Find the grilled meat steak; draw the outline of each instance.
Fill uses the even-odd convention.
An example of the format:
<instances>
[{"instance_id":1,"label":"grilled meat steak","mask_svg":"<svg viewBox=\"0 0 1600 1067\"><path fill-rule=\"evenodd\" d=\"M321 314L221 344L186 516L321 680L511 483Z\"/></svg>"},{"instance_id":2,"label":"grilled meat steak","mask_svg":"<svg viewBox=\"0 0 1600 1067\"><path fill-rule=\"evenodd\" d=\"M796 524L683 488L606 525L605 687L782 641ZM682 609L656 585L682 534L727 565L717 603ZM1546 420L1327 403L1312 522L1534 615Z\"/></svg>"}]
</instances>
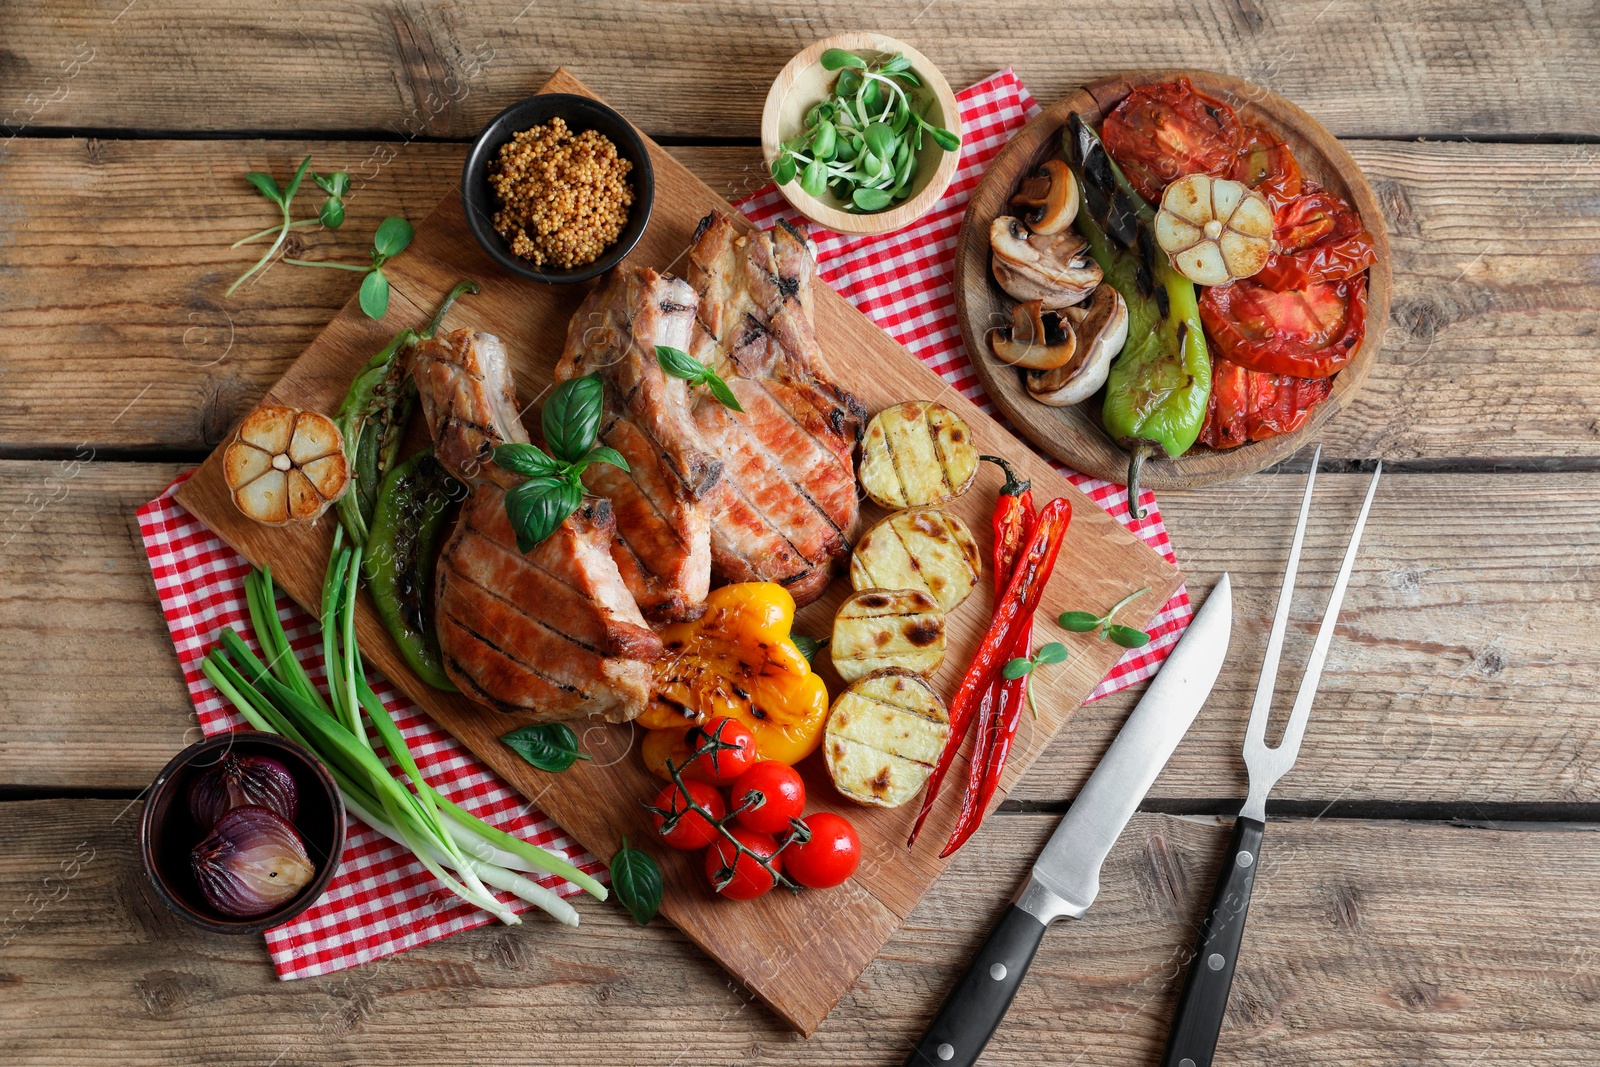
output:
<instances>
[{"instance_id":1,"label":"grilled meat steak","mask_svg":"<svg viewBox=\"0 0 1600 1067\"><path fill-rule=\"evenodd\" d=\"M766 580L783 584L801 605L820 597L837 565L847 557L859 516L852 453L867 417L861 403L831 380L812 325L810 286L816 269L812 247L805 233L782 220L772 231L740 235L726 216L714 214L702 220L689 255L688 280L700 298L691 353L717 370L742 404L743 415L724 407L704 389L694 395L694 418L706 442L724 461L723 477L713 495L711 545L713 568L729 581Z\"/></svg>"},{"instance_id":2,"label":"grilled meat steak","mask_svg":"<svg viewBox=\"0 0 1600 1067\"><path fill-rule=\"evenodd\" d=\"M639 715L651 693L651 661L661 653L661 642L645 623L610 554L615 525L609 501L591 497L548 538L527 554L520 552L504 507L504 493L523 479L493 463L492 448L502 441L528 441L518 415L505 348L495 337L462 328L419 345L413 355L413 372L438 459L472 489L438 563L434 613L445 671L464 693L489 707L540 722L590 716L625 722Z\"/></svg>"},{"instance_id":3,"label":"grilled meat steak","mask_svg":"<svg viewBox=\"0 0 1600 1067\"><path fill-rule=\"evenodd\" d=\"M628 462L628 472L609 464L593 464L582 475L587 490L612 502L616 531L611 555L645 617L660 621L690 620L702 614L711 576L709 496L719 479L724 464L708 449L694 420L687 383L664 374L657 362L656 345L688 349L697 301L688 283L645 268L621 268L589 296L572 319L556 381L597 372L606 385L599 441L618 450Z\"/></svg>"}]
</instances>

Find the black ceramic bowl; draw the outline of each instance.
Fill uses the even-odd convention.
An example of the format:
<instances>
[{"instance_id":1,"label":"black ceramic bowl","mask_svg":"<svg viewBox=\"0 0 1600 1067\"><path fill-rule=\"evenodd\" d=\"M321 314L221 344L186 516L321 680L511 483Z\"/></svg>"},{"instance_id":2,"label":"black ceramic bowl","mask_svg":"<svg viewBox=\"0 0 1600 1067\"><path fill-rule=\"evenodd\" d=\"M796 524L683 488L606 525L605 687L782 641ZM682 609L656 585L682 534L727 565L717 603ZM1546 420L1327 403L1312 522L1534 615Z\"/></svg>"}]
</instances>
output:
<instances>
[{"instance_id":1,"label":"black ceramic bowl","mask_svg":"<svg viewBox=\"0 0 1600 1067\"><path fill-rule=\"evenodd\" d=\"M215 735L184 749L169 762L150 787L139 827L141 857L156 894L172 912L194 925L219 933L255 934L284 923L306 910L320 897L337 868L345 840L345 809L336 785L325 767L303 747L278 735L248 730ZM190 851L205 835L189 813L187 799L190 782L230 751L239 755L267 755L282 761L292 772L298 789L298 811L294 823L317 870L311 882L291 901L269 914L249 919L232 919L212 909L203 898L190 864Z\"/></svg>"},{"instance_id":2,"label":"black ceramic bowl","mask_svg":"<svg viewBox=\"0 0 1600 1067\"><path fill-rule=\"evenodd\" d=\"M556 284L581 282L598 276L618 264L632 249L643 234L650 217L654 194L653 171L646 147L637 132L618 112L591 98L572 94L546 93L527 98L501 111L477 138L465 162L461 182L463 208L469 227L484 250L505 269L528 279ZM635 193L628 220L617 241L591 263L567 270L539 268L511 251L509 244L494 228L493 219L497 206L489 181L489 167L503 145L511 141L516 133L560 117L574 134L593 129L613 142L619 155L633 163L629 177Z\"/></svg>"}]
</instances>

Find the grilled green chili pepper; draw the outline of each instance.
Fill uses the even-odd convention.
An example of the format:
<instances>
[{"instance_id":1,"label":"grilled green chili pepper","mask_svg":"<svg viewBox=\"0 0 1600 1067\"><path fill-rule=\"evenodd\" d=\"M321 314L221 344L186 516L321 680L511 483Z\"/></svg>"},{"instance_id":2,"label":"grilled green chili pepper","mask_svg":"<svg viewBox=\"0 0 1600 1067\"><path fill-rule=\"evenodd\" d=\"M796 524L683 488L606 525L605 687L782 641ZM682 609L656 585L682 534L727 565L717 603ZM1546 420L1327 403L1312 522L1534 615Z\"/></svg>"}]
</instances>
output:
<instances>
[{"instance_id":1,"label":"grilled green chili pepper","mask_svg":"<svg viewBox=\"0 0 1600 1067\"><path fill-rule=\"evenodd\" d=\"M466 488L450 476L428 448L393 467L380 483L361 566L378 613L411 668L430 685L446 691L457 691L443 670L436 633L428 607L438 543L454 505L464 497Z\"/></svg>"},{"instance_id":2,"label":"grilled green chili pepper","mask_svg":"<svg viewBox=\"0 0 1600 1067\"><path fill-rule=\"evenodd\" d=\"M335 416L351 468L351 489L336 503L339 520L356 545L366 546L382 479L393 468L416 397L415 385L408 373L408 361L403 357L413 343L433 336L447 311L461 294L480 291L476 282L462 281L449 292L426 328L420 333L409 328L402 330L357 374Z\"/></svg>"},{"instance_id":3,"label":"grilled green chili pepper","mask_svg":"<svg viewBox=\"0 0 1600 1067\"><path fill-rule=\"evenodd\" d=\"M1153 239L1154 210L1132 188L1106 152L1097 134L1074 113L1063 136L1065 154L1082 190L1077 224L1106 280L1125 300L1129 315L1127 342L1109 371L1101 418L1106 432L1131 453L1128 480L1130 513L1141 519L1139 479L1143 463L1159 449L1175 459L1194 445L1206 418L1211 383L1210 364L1194 285L1175 270Z\"/></svg>"}]
</instances>

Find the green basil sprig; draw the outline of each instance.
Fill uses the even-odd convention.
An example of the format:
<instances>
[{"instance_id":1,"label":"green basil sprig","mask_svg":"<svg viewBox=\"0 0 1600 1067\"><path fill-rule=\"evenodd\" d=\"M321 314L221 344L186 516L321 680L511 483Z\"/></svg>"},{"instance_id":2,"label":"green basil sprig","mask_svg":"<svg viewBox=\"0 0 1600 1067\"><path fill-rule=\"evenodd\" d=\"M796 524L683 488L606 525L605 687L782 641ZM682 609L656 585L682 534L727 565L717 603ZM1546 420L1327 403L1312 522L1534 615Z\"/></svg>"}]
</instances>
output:
<instances>
[{"instance_id":1,"label":"green basil sprig","mask_svg":"<svg viewBox=\"0 0 1600 1067\"><path fill-rule=\"evenodd\" d=\"M502 742L515 751L530 765L547 772L558 773L571 767L576 760L592 758L580 750L577 735L567 723L557 722L523 727L501 736Z\"/></svg>"},{"instance_id":2,"label":"green basil sprig","mask_svg":"<svg viewBox=\"0 0 1600 1067\"><path fill-rule=\"evenodd\" d=\"M522 552L529 552L557 529L581 504L583 489L580 476L591 463L604 462L629 471L627 460L614 448L595 445L601 417L603 384L597 373L564 381L554 389L542 409L541 424L549 452L531 444L502 443L494 449L494 460L502 469L525 475L529 479L505 493L506 512Z\"/></svg>"},{"instance_id":3,"label":"green basil sprig","mask_svg":"<svg viewBox=\"0 0 1600 1067\"><path fill-rule=\"evenodd\" d=\"M659 344L655 349L659 364L666 375L687 381L691 388L703 384L723 406L740 413L744 411L738 399L724 380L710 367L702 363L683 350Z\"/></svg>"},{"instance_id":4,"label":"green basil sprig","mask_svg":"<svg viewBox=\"0 0 1600 1067\"><path fill-rule=\"evenodd\" d=\"M791 639L808 663L813 661L816 654L830 643L831 638L815 638L805 634L791 634Z\"/></svg>"},{"instance_id":5,"label":"green basil sprig","mask_svg":"<svg viewBox=\"0 0 1600 1067\"><path fill-rule=\"evenodd\" d=\"M1062 613L1058 619L1059 626L1071 632L1098 632L1102 640L1108 639L1123 647L1132 649L1144 646L1152 639L1147 632L1112 622L1113 617L1125 606L1149 591L1151 587L1145 587L1126 597L1103 616L1096 616L1092 612L1074 611Z\"/></svg>"},{"instance_id":6,"label":"green basil sprig","mask_svg":"<svg viewBox=\"0 0 1600 1067\"><path fill-rule=\"evenodd\" d=\"M780 186L798 180L803 191L816 198L830 192L851 211L876 213L909 196L919 167L918 157L925 132L945 151L958 151L961 141L953 132L925 121L928 103L917 96L922 83L902 53L872 64L856 53L837 48L824 51L820 61L824 69L840 72L830 95L807 111L803 132L784 142L768 167Z\"/></svg>"},{"instance_id":7,"label":"green basil sprig","mask_svg":"<svg viewBox=\"0 0 1600 1067\"><path fill-rule=\"evenodd\" d=\"M625 836L621 847L613 857L610 868L612 887L619 901L639 925L645 925L657 914L663 897L664 885L662 873L658 864L650 855L640 850L629 847Z\"/></svg>"}]
</instances>

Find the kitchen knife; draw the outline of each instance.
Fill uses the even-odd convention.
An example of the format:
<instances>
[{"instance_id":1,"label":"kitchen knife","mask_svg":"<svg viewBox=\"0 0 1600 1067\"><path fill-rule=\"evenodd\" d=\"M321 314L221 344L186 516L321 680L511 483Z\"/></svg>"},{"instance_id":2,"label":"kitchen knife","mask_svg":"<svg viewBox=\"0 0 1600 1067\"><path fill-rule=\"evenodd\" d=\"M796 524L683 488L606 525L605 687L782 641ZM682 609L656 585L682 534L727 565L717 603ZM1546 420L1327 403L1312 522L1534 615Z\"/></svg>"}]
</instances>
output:
<instances>
[{"instance_id":1,"label":"kitchen knife","mask_svg":"<svg viewBox=\"0 0 1600 1067\"><path fill-rule=\"evenodd\" d=\"M1081 918L1098 894L1100 871L1105 858L1207 698L1225 660L1232 625L1231 580L1224 574L1070 807L1036 861L1030 875L908 1059L906 1067L968 1067L975 1062L1008 1009L1047 929L1057 918Z\"/></svg>"}]
</instances>

